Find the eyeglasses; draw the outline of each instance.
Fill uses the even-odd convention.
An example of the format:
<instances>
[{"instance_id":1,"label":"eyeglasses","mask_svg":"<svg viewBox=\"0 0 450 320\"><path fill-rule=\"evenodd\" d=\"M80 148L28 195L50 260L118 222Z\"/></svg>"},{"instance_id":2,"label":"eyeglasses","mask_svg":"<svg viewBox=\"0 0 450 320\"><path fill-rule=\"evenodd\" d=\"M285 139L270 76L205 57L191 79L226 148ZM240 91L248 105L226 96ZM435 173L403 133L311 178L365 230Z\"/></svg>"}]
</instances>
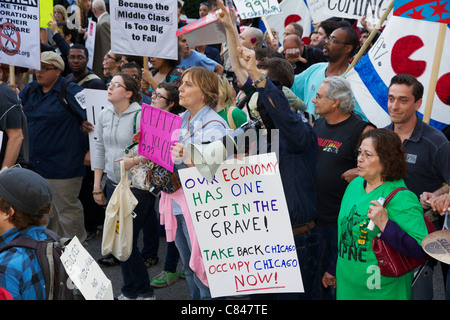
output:
<instances>
[{"instance_id":1,"label":"eyeglasses","mask_svg":"<svg viewBox=\"0 0 450 320\"><path fill-rule=\"evenodd\" d=\"M362 156L364 159L369 160L373 157L377 156L379 155L369 153L367 152L362 152L361 150L357 150L357 155L358 157Z\"/></svg>"},{"instance_id":2,"label":"eyeglasses","mask_svg":"<svg viewBox=\"0 0 450 320\"><path fill-rule=\"evenodd\" d=\"M162 98L168 101L172 101L171 100L161 95L160 93L153 91L152 93L152 97L155 96L157 100L158 99Z\"/></svg>"},{"instance_id":3,"label":"eyeglasses","mask_svg":"<svg viewBox=\"0 0 450 320\"><path fill-rule=\"evenodd\" d=\"M37 70L35 71L46 72L49 70L54 70L59 69L55 67L51 68L42 66L40 70Z\"/></svg>"},{"instance_id":4,"label":"eyeglasses","mask_svg":"<svg viewBox=\"0 0 450 320\"><path fill-rule=\"evenodd\" d=\"M111 86L112 87L116 88L121 87L128 91L128 89L124 86L117 82L109 82L107 85L108 90Z\"/></svg>"},{"instance_id":5,"label":"eyeglasses","mask_svg":"<svg viewBox=\"0 0 450 320\"><path fill-rule=\"evenodd\" d=\"M121 60L116 58L115 58L110 55L111 54L106 54L106 57L110 59L112 59L118 62L119 61Z\"/></svg>"},{"instance_id":6,"label":"eyeglasses","mask_svg":"<svg viewBox=\"0 0 450 320\"><path fill-rule=\"evenodd\" d=\"M330 43L335 44L339 44L352 45L350 44L349 43L335 40L335 38L333 38L331 39L330 37L326 36L324 38L325 42L329 41Z\"/></svg>"}]
</instances>

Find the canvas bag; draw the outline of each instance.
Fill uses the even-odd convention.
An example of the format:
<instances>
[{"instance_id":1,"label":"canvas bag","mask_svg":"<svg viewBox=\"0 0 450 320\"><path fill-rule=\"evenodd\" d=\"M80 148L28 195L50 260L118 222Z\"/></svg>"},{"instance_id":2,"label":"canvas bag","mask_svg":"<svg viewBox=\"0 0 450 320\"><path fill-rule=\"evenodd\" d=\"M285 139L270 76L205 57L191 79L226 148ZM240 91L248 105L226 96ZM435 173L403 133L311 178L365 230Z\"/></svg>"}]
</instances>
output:
<instances>
[{"instance_id":1,"label":"canvas bag","mask_svg":"<svg viewBox=\"0 0 450 320\"><path fill-rule=\"evenodd\" d=\"M133 245L133 218L132 213L138 202L136 198L130 190L130 186L131 182L128 177L128 174L124 167L124 161L120 161L121 179L114 191L108 203L105 213L105 217L102 240L102 255L113 254L119 261L126 261L131 254Z\"/></svg>"}]
</instances>

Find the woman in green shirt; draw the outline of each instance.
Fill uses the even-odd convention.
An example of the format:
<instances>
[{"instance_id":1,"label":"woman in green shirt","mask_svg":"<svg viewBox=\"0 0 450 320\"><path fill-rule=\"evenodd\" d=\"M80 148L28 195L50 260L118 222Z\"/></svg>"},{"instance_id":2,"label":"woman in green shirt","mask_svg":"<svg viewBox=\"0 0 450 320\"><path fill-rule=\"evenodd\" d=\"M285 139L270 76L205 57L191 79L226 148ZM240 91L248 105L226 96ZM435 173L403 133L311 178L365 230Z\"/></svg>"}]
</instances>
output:
<instances>
[{"instance_id":1,"label":"woman in green shirt","mask_svg":"<svg viewBox=\"0 0 450 320\"><path fill-rule=\"evenodd\" d=\"M239 127L248 121L246 113L242 110L236 107L235 106L232 93L232 88L229 83L227 78L223 76L219 76L219 101L216 107L215 106L215 111L226 121L231 129L235 129Z\"/></svg>"},{"instance_id":2,"label":"woman in green shirt","mask_svg":"<svg viewBox=\"0 0 450 320\"><path fill-rule=\"evenodd\" d=\"M377 200L381 198L385 199L396 187L405 187L403 179L407 173L405 150L398 136L393 131L385 129L376 129L367 132L361 136L358 151L358 177L351 182L347 188L342 200L338 221L338 253L335 277L327 272L323 279L324 286L336 286L336 296L338 300L366 299L371 300L411 299L411 291L413 272L397 277L385 277L381 275L375 255L372 250L372 240L379 234L382 239L388 243L394 239L398 240L400 235L413 238L412 245L402 246L407 252L422 255L421 242L428 232L424 221L422 208L418 199L410 190L401 191L396 194L385 208ZM370 221L376 226L372 229L368 228Z\"/></svg>"}]
</instances>

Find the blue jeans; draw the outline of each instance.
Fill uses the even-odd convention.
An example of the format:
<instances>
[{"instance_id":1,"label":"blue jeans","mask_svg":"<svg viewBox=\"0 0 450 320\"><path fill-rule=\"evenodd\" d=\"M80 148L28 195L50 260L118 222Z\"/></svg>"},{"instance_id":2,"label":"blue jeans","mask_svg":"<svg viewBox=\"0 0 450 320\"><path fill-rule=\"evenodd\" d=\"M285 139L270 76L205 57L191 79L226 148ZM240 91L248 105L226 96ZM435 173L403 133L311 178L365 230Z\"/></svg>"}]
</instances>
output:
<instances>
[{"instance_id":1,"label":"blue jeans","mask_svg":"<svg viewBox=\"0 0 450 320\"><path fill-rule=\"evenodd\" d=\"M133 247L132 252L127 261L121 263L123 282L122 292L127 298L148 297L154 295L154 289L150 285L149 275L142 256L138 247L138 243L139 233L145 224L146 220L150 215L155 214L154 205L155 197L148 192L132 188L131 189L134 195L138 201L138 203L134 211L137 215L133 219ZM106 189L106 194L108 201L112 195L114 188L107 182Z\"/></svg>"},{"instance_id":2,"label":"blue jeans","mask_svg":"<svg viewBox=\"0 0 450 320\"><path fill-rule=\"evenodd\" d=\"M191 247L190 240L186 223L184 218L182 214L176 215L177 225L177 229L176 233L175 244L179 252L180 256L184 269L187 283L191 296L192 300L210 300L211 296L209 288L203 284L199 278L195 274L189 266L189 264L191 253Z\"/></svg>"},{"instance_id":3,"label":"blue jeans","mask_svg":"<svg viewBox=\"0 0 450 320\"><path fill-rule=\"evenodd\" d=\"M294 236L294 242L296 246L297 255L303 282L304 292L302 293L286 293L270 294L252 295L250 299L255 300L309 300L313 299L314 286L314 282L317 272L319 253L319 236L317 227L315 227L300 235Z\"/></svg>"},{"instance_id":4,"label":"blue jeans","mask_svg":"<svg viewBox=\"0 0 450 320\"><path fill-rule=\"evenodd\" d=\"M338 230L337 226L317 226L320 241L319 244L319 254L318 271L316 275L316 279L314 283L313 299L322 300L336 300L336 293L334 288L325 288L322 283L322 278L324 274L328 269L332 261L337 257L338 239L337 230Z\"/></svg>"}]
</instances>

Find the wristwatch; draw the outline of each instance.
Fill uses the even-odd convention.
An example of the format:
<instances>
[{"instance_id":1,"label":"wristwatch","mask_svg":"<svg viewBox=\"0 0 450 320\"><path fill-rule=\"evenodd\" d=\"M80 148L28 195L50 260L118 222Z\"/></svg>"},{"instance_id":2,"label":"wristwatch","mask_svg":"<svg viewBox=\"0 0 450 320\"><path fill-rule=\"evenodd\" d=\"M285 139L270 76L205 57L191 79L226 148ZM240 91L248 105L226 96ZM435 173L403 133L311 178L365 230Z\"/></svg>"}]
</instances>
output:
<instances>
[{"instance_id":1,"label":"wristwatch","mask_svg":"<svg viewBox=\"0 0 450 320\"><path fill-rule=\"evenodd\" d=\"M262 74L260 78L255 81L253 81L253 85L255 86L262 82L265 78L266 80L266 74L263 72L261 72Z\"/></svg>"}]
</instances>

